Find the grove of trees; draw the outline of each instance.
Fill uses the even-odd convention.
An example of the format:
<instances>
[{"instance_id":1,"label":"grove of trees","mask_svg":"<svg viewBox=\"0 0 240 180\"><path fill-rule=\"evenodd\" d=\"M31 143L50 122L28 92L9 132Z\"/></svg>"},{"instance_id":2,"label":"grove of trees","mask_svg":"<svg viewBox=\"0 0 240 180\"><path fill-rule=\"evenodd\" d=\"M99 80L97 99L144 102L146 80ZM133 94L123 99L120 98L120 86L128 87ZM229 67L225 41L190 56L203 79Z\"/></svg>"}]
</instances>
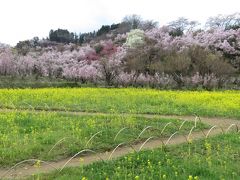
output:
<instances>
[{"instance_id":1,"label":"grove of trees","mask_svg":"<svg viewBox=\"0 0 240 180\"><path fill-rule=\"evenodd\" d=\"M78 35L63 29L51 30L47 39L32 38L34 39L19 42L14 48L0 43L0 75L25 78L30 76L38 79L39 77L60 78L72 81L84 83L92 83L97 85L120 86L148 86L162 88L204 88L208 89L217 88L240 88L240 21L239 12L231 15L212 17L206 22L206 29L198 29L199 23L195 21L190 21L185 18L180 18L175 21L170 22L167 26L158 27L157 23L153 21L144 21L137 15L126 16L121 23L102 26L98 31Z\"/></svg>"}]
</instances>

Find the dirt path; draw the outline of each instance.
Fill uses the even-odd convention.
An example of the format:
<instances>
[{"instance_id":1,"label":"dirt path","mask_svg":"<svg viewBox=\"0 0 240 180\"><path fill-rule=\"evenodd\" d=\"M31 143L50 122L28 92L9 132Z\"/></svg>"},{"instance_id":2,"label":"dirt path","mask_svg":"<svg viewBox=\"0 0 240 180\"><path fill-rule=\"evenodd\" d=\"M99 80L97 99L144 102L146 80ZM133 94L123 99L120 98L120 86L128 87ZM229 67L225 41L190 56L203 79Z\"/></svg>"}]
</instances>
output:
<instances>
[{"instance_id":1,"label":"dirt path","mask_svg":"<svg viewBox=\"0 0 240 180\"><path fill-rule=\"evenodd\" d=\"M161 139L151 139L142 146L143 142L136 144L131 147L127 146L121 146L116 149L112 155L113 151L109 151L101 153L95 154L89 154L85 156L79 156L71 160L65 167L75 167L81 164L86 165L96 161L114 159L122 156L134 151L133 148L137 151L142 147L142 149L152 149L160 147L163 143L168 145L179 144L186 142L187 136L175 134L171 139L167 138ZM54 170L53 166L59 170L64 166L66 162L68 162L69 158L65 159L55 162L47 162L51 164L51 166L42 162L40 167L29 166L31 165L18 166L10 171L7 169L0 169L0 179L3 177L9 179L22 178L26 176L30 176L33 174L42 173L46 173ZM225 118L201 118L201 121L214 127L209 134L209 136L213 136L222 132L222 130L226 131L231 124L233 129L234 128L237 129L232 124L235 124L240 127L240 120L237 120ZM125 113L120 115L126 116L128 115L151 118L155 117L156 118L176 118L190 121L194 121L195 117L193 116L186 116L164 115L137 114L127 114ZM208 134L209 130L206 130L202 132L193 132L190 137L194 140L198 139L203 138ZM77 112L55 111L55 112L79 115L87 115L102 114L106 113L97 113ZM0 112L4 112L13 111L8 109L1 109ZM80 162L79 157L83 158L85 160L82 162ZM25 111L34 112L29 110L15 110L18 111ZM43 112L41 111L33 110L36 113Z\"/></svg>"}]
</instances>

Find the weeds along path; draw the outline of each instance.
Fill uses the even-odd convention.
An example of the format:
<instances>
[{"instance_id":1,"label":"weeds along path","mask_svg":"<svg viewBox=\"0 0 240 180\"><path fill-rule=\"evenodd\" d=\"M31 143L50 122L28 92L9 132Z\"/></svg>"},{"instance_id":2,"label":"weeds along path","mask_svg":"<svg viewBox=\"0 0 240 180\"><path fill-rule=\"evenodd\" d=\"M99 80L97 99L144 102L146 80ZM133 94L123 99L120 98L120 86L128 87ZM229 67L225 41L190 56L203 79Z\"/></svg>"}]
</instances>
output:
<instances>
[{"instance_id":1,"label":"weeds along path","mask_svg":"<svg viewBox=\"0 0 240 180\"><path fill-rule=\"evenodd\" d=\"M14 168L9 171L9 169L0 169L0 179L4 178L8 179L23 178L27 176L31 176L33 174L42 173L46 173L52 171L56 169L60 171L62 168L69 167L75 167L81 165L79 164L85 165L101 160L105 161L117 158L125 155L134 151L137 151L145 149L152 149L161 147L163 145L175 145L185 143L189 140L195 140L212 136L225 132L229 130L235 130L237 126L240 127L240 120L236 120L227 118L214 118L200 117L201 121L213 127L208 130L197 132L191 132L186 136L175 133L169 138L155 139L151 137L144 142L140 142L135 144L131 147L122 145L117 147L113 150L95 154L88 153L87 155L81 156L84 160L80 163L79 156L75 157L70 160L70 158L54 162L48 162L48 164L42 162L41 166L37 167L30 165L23 164L18 166ZM176 118L189 121L194 121L196 117L194 116L186 116L164 115L138 114L131 114L123 113L122 116L129 116L129 115L142 117L153 118ZM96 113L80 112L58 111L52 111L65 114L86 115L91 115L108 114L106 113ZM38 110L24 110L0 109L0 112L23 111L38 113L43 112Z\"/></svg>"},{"instance_id":2,"label":"weeds along path","mask_svg":"<svg viewBox=\"0 0 240 180\"><path fill-rule=\"evenodd\" d=\"M151 118L175 118L183 120L194 121L196 117L197 116L177 115L167 115L139 113L114 113L94 112L77 111L57 110L52 110L48 109L40 110L25 108L27 109L22 109L16 108L18 109L6 108L0 108L0 112L27 112L32 113L51 112L60 113L64 114L75 115L111 115L130 116L140 117ZM240 120L227 118L219 117L202 117L200 118L202 122L208 124L212 126L216 125L225 127L230 125L231 124L239 124L240 122Z\"/></svg>"}]
</instances>

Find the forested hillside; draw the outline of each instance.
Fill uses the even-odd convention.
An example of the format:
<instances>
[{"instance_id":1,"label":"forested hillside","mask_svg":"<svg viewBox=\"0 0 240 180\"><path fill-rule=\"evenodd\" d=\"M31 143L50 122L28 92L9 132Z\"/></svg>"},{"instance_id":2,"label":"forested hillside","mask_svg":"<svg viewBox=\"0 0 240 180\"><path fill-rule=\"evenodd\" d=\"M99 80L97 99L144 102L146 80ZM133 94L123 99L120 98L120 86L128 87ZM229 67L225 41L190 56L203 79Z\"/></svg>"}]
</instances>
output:
<instances>
[{"instance_id":1,"label":"forested hillside","mask_svg":"<svg viewBox=\"0 0 240 180\"><path fill-rule=\"evenodd\" d=\"M62 79L83 84L88 83L95 85L120 86L147 86L161 88L204 88L208 89L219 88L239 88L240 84L240 23L239 12L231 15L219 16L209 18L204 27L199 25L197 21L190 21L184 18L180 18L164 26L159 26L158 23L151 20L143 20L137 15L126 16L121 23L109 25L104 25L97 31L79 34L62 29L55 30L51 30L47 39L40 39L36 37L30 40L21 41L14 47L3 44L0 47L0 75L20 78L25 79L30 77L36 80L43 77L50 79Z\"/></svg>"}]
</instances>

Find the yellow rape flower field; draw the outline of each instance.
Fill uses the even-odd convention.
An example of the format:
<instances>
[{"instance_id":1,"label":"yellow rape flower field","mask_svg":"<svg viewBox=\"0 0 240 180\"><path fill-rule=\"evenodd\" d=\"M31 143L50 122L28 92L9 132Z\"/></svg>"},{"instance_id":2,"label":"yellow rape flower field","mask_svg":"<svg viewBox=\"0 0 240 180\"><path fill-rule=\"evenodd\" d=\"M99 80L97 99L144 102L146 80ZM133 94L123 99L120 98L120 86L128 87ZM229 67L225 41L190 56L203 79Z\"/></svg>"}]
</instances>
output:
<instances>
[{"instance_id":1,"label":"yellow rape flower field","mask_svg":"<svg viewBox=\"0 0 240 180\"><path fill-rule=\"evenodd\" d=\"M0 179L24 178L29 179L193 179L240 179L240 135L239 131L240 125L240 91L175 91L128 88L45 88L41 89L0 89Z\"/></svg>"},{"instance_id":2,"label":"yellow rape flower field","mask_svg":"<svg viewBox=\"0 0 240 180\"><path fill-rule=\"evenodd\" d=\"M140 89L128 88L118 89L96 88L48 88L45 89L14 89L10 90L4 89L0 90L0 104L1 108L11 108L44 110L63 110L89 112L101 112L110 113L114 112L119 113L136 113L159 114L182 115L194 115L194 114L202 116L219 117L230 117L240 119L240 91L162 91L150 89Z\"/></svg>"}]
</instances>

